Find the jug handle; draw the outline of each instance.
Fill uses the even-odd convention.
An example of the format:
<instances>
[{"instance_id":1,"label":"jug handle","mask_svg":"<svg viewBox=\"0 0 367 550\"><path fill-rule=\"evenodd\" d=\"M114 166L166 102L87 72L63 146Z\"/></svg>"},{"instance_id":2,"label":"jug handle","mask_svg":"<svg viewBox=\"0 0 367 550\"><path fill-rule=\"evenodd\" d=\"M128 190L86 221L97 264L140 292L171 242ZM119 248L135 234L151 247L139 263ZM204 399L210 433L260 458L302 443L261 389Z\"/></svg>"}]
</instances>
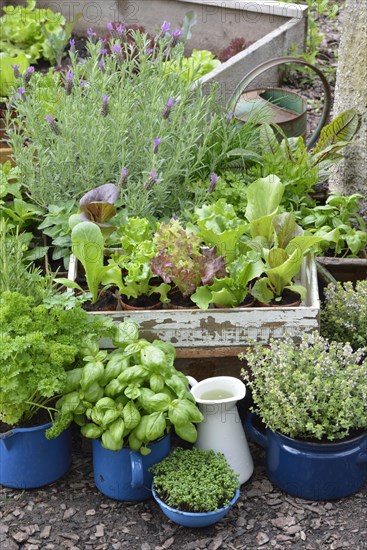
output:
<instances>
[{"instance_id":1,"label":"jug handle","mask_svg":"<svg viewBox=\"0 0 367 550\"><path fill-rule=\"evenodd\" d=\"M10 430L4 433L0 433L0 441L2 442L6 449L10 449L13 440L9 439L10 438L16 433L16 430Z\"/></svg>"},{"instance_id":2,"label":"jug handle","mask_svg":"<svg viewBox=\"0 0 367 550\"><path fill-rule=\"evenodd\" d=\"M332 96L330 86L325 76L322 71L313 65L301 59L287 56L272 59L260 64L249 72L237 85L233 94L229 100L228 107L230 111L234 112L239 99L243 92L254 79L269 69L283 64L292 63L300 64L308 67L314 71L319 76L324 88L325 97L324 98L324 105L322 115L318 125L315 131L306 144L308 150L314 145L321 131L321 130L327 121L330 113L332 101Z\"/></svg>"},{"instance_id":3,"label":"jug handle","mask_svg":"<svg viewBox=\"0 0 367 550\"><path fill-rule=\"evenodd\" d=\"M134 488L139 488L143 486L144 480L144 475L143 468L142 457L140 453L135 451L130 451L130 457L132 477L131 486Z\"/></svg>"},{"instance_id":4,"label":"jug handle","mask_svg":"<svg viewBox=\"0 0 367 550\"><path fill-rule=\"evenodd\" d=\"M253 422L255 418L255 414L254 413L250 413L247 417L244 423L244 427L246 434L252 440L256 442L260 445L265 448L267 448L268 444L268 440L267 436L263 434L254 427Z\"/></svg>"},{"instance_id":5,"label":"jug handle","mask_svg":"<svg viewBox=\"0 0 367 550\"><path fill-rule=\"evenodd\" d=\"M357 464L367 464L367 453L362 453L358 455L357 460Z\"/></svg>"},{"instance_id":6,"label":"jug handle","mask_svg":"<svg viewBox=\"0 0 367 550\"><path fill-rule=\"evenodd\" d=\"M188 381L190 387L194 387L198 382L194 377L190 376L185 375L187 376L185 377L189 380Z\"/></svg>"}]
</instances>

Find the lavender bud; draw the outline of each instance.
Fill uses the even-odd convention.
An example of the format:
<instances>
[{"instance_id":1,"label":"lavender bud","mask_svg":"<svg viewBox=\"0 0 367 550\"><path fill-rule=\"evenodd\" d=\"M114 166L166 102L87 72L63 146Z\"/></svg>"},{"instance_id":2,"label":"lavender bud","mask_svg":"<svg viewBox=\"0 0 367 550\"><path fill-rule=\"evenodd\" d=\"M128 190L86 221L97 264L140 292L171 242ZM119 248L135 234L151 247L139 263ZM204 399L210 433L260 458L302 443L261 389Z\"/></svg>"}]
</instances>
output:
<instances>
[{"instance_id":1,"label":"lavender bud","mask_svg":"<svg viewBox=\"0 0 367 550\"><path fill-rule=\"evenodd\" d=\"M19 94L22 100L23 101L25 102L26 101L26 97L25 93L26 91L25 87L22 87L17 90L17 94Z\"/></svg>"},{"instance_id":2,"label":"lavender bud","mask_svg":"<svg viewBox=\"0 0 367 550\"><path fill-rule=\"evenodd\" d=\"M165 119L168 119L170 115L170 113L175 101L173 97L170 97L167 102L162 113L162 117Z\"/></svg>"},{"instance_id":3,"label":"lavender bud","mask_svg":"<svg viewBox=\"0 0 367 550\"><path fill-rule=\"evenodd\" d=\"M157 154L159 147L159 146L161 143L161 139L159 138L155 138L154 141L154 154Z\"/></svg>"},{"instance_id":4,"label":"lavender bud","mask_svg":"<svg viewBox=\"0 0 367 550\"><path fill-rule=\"evenodd\" d=\"M121 188L124 187L127 181L128 177L128 169L125 167L123 167L121 171L121 177L120 175L119 185Z\"/></svg>"},{"instance_id":5,"label":"lavender bud","mask_svg":"<svg viewBox=\"0 0 367 550\"><path fill-rule=\"evenodd\" d=\"M98 64L99 67L102 73L106 72L105 71L105 64L103 60L100 60Z\"/></svg>"},{"instance_id":6,"label":"lavender bud","mask_svg":"<svg viewBox=\"0 0 367 550\"><path fill-rule=\"evenodd\" d=\"M144 185L144 189L148 190L149 189L156 183L158 182L158 177L157 170L154 169L150 171L149 178L147 181Z\"/></svg>"},{"instance_id":7,"label":"lavender bud","mask_svg":"<svg viewBox=\"0 0 367 550\"><path fill-rule=\"evenodd\" d=\"M19 64L17 65L11 64L11 68L12 68L14 73L14 77L17 79L21 77L20 73L19 68L20 70L20 66Z\"/></svg>"},{"instance_id":8,"label":"lavender bud","mask_svg":"<svg viewBox=\"0 0 367 550\"><path fill-rule=\"evenodd\" d=\"M74 39L70 39L69 43L70 45L70 51L73 53L75 53L76 49L75 45L75 41Z\"/></svg>"},{"instance_id":9,"label":"lavender bud","mask_svg":"<svg viewBox=\"0 0 367 550\"><path fill-rule=\"evenodd\" d=\"M165 34L165 33L169 32L169 31L171 27L171 23L166 21L164 21L161 27L161 33Z\"/></svg>"},{"instance_id":10,"label":"lavender bud","mask_svg":"<svg viewBox=\"0 0 367 550\"><path fill-rule=\"evenodd\" d=\"M81 80L80 82L80 86L83 90L85 89L87 84L85 80Z\"/></svg>"},{"instance_id":11,"label":"lavender bud","mask_svg":"<svg viewBox=\"0 0 367 550\"><path fill-rule=\"evenodd\" d=\"M213 171L210 175L210 182L208 190L209 193L212 193L215 189L218 179L219 181L219 176L217 176Z\"/></svg>"},{"instance_id":12,"label":"lavender bud","mask_svg":"<svg viewBox=\"0 0 367 550\"><path fill-rule=\"evenodd\" d=\"M109 99L107 95L103 95L102 98L102 105L101 114L104 118L105 117L107 116L109 111L109 107L108 103Z\"/></svg>"},{"instance_id":13,"label":"lavender bud","mask_svg":"<svg viewBox=\"0 0 367 550\"><path fill-rule=\"evenodd\" d=\"M89 28L87 31L87 35L90 40L94 41L94 39L97 35L92 28Z\"/></svg>"},{"instance_id":14,"label":"lavender bud","mask_svg":"<svg viewBox=\"0 0 367 550\"><path fill-rule=\"evenodd\" d=\"M51 114L50 114L46 116L45 119L48 123L51 129L54 133L56 135L61 135L61 131L53 115Z\"/></svg>"},{"instance_id":15,"label":"lavender bud","mask_svg":"<svg viewBox=\"0 0 367 550\"><path fill-rule=\"evenodd\" d=\"M178 28L179 29L175 29L172 33L172 39L171 46L174 47L176 46L180 39L182 35L182 30Z\"/></svg>"},{"instance_id":16,"label":"lavender bud","mask_svg":"<svg viewBox=\"0 0 367 550\"><path fill-rule=\"evenodd\" d=\"M118 35L118 36L122 36L123 32L124 34L125 28L125 24L122 23L120 24L116 27L116 31Z\"/></svg>"},{"instance_id":17,"label":"lavender bud","mask_svg":"<svg viewBox=\"0 0 367 550\"><path fill-rule=\"evenodd\" d=\"M74 74L70 69L66 74L66 84L65 89L66 95L70 95L72 91L73 87L73 84Z\"/></svg>"},{"instance_id":18,"label":"lavender bud","mask_svg":"<svg viewBox=\"0 0 367 550\"><path fill-rule=\"evenodd\" d=\"M114 28L113 24L114 23L110 22L107 24L107 28L109 32L113 32Z\"/></svg>"},{"instance_id":19,"label":"lavender bud","mask_svg":"<svg viewBox=\"0 0 367 550\"><path fill-rule=\"evenodd\" d=\"M227 116L227 121L231 121L234 116L234 112L232 111L230 111Z\"/></svg>"},{"instance_id":20,"label":"lavender bud","mask_svg":"<svg viewBox=\"0 0 367 550\"><path fill-rule=\"evenodd\" d=\"M25 74L24 75L24 81L26 85L30 80L35 71L35 68L32 66L30 66L27 70Z\"/></svg>"},{"instance_id":21,"label":"lavender bud","mask_svg":"<svg viewBox=\"0 0 367 550\"><path fill-rule=\"evenodd\" d=\"M102 48L99 53L101 54L99 55L105 55L107 54L107 50L106 48Z\"/></svg>"},{"instance_id":22,"label":"lavender bud","mask_svg":"<svg viewBox=\"0 0 367 550\"><path fill-rule=\"evenodd\" d=\"M122 48L120 44L115 44L113 47L113 52L115 53L118 64L121 65L123 62Z\"/></svg>"},{"instance_id":23,"label":"lavender bud","mask_svg":"<svg viewBox=\"0 0 367 550\"><path fill-rule=\"evenodd\" d=\"M152 47L148 47L146 50L146 55L150 55L154 51Z\"/></svg>"}]
</instances>

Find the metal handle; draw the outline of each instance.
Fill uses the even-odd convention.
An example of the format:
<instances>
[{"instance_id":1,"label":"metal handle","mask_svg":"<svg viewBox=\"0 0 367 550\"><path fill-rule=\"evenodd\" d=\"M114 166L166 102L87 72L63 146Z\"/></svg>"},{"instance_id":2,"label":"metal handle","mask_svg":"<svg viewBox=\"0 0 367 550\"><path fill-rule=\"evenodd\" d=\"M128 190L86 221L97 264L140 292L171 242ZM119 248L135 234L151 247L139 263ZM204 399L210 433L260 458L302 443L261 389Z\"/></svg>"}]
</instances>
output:
<instances>
[{"instance_id":1,"label":"metal handle","mask_svg":"<svg viewBox=\"0 0 367 550\"><path fill-rule=\"evenodd\" d=\"M294 63L307 66L317 73L320 78L323 85L325 94L323 112L317 128L307 143L307 148L310 149L316 141L323 127L327 121L331 110L331 91L330 86L325 76L321 70L309 63L297 58L289 57L281 57L269 60L259 65L249 72L239 83L236 87L234 92L229 101L229 110L233 112L242 93L254 79L269 69L287 63Z\"/></svg>"},{"instance_id":2,"label":"metal handle","mask_svg":"<svg viewBox=\"0 0 367 550\"><path fill-rule=\"evenodd\" d=\"M132 478L131 485L134 488L141 488L144 483L144 471L142 459L142 455L135 451L130 451L130 458Z\"/></svg>"}]
</instances>

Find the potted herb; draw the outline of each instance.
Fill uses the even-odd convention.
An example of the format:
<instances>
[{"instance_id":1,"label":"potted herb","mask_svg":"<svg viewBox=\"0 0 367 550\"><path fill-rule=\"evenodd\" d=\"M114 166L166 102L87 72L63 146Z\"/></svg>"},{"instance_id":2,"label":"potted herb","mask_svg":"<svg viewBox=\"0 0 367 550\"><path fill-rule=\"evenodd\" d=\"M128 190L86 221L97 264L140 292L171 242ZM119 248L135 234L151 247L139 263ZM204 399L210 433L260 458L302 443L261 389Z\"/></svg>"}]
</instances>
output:
<instances>
[{"instance_id":1,"label":"potted herb","mask_svg":"<svg viewBox=\"0 0 367 550\"><path fill-rule=\"evenodd\" d=\"M2 343L0 351L0 433L0 484L17 488L33 488L53 482L66 472L70 464L71 456L70 433L64 432L56 440L48 441L45 436L45 432L51 425L55 412L54 403L58 395L63 392L68 375L67 371L74 366L78 359L80 340L87 334L101 335L109 333L103 319L92 318L76 304L71 308L65 308L65 301L55 294L38 301L34 296L24 296L17 292L4 291L0 297L0 314L2 329Z\"/></svg>"},{"instance_id":2,"label":"potted herb","mask_svg":"<svg viewBox=\"0 0 367 550\"><path fill-rule=\"evenodd\" d=\"M197 436L195 424L203 419L188 388L188 382L185 376L174 368L175 350L173 346L157 339L151 343L139 338L138 327L134 322L126 322L118 324L113 342L117 348L110 353L100 350L98 341L89 340L83 348L85 365L68 372L64 394L56 405L59 412L57 420L48 433L49 437L54 437L74 420L81 428L82 435L93 439L93 456L95 483L98 489L107 496L120 500L142 500L150 497L151 476L147 469L166 456L170 449L170 429L173 428L178 436L194 444Z\"/></svg>"},{"instance_id":3,"label":"potted herb","mask_svg":"<svg viewBox=\"0 0 367 550\"><path fill-rule=\"evenodd\" d=\"M251 390L254 403L253 411L258 415L267 428L264 434L255 427L253 413L249 416L246 423L248 435L266 448L267 475L272 482L286 492L299 497L313 500L336 499L353 493L359 489L367 479L367 404L366 399L367 377L367 360L363 349L353 351L350 345L327 340L315 332L304 335L297 347L288 335L284 340L271 341L269 347L255 347L247 354L248 370L241 371Z\"/></svg>"},{"instance_id":4,"label":"potted herb","mask_svg":"<svg viewBox=\"0 0 367 550\"><path fill-rule=\"evenodd\" d=\"M321 313L321 334L327 338L333 339L339 342L348 342L354 350L361 348L367 349L367 280L357 282L354 288L352 282L329 284L325 291L325 298Z\"/></svg>"},{"instance_id":5,"label":"potted herb","mask_svg":"<svg viewBox=\"0 0 367 550\"><path fill-rule=\"evenodd\" d=\"M238 476L230 467L223 454L216 453L212 450L184 449L177 447L164 459L152 467L153 475L153 485L152 490L153 496L164 514L175 523L188 527L203 527L211 525L223 518L239 498L239 487Z\"/></svg>"}]
</instances>

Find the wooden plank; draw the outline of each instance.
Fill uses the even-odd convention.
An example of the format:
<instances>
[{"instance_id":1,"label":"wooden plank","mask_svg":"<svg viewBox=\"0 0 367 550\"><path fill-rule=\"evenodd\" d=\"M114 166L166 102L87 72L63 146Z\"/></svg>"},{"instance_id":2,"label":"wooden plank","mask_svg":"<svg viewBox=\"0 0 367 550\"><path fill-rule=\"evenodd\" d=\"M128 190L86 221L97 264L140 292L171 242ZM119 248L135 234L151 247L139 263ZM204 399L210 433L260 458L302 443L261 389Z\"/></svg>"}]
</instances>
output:
<instances>
[{"instance_id":1,"label":"wooden plank","mask_svg":"<svg viewBox=\"0 0 367 550\"><path fill-rule=\"evenodd\" d=\"M308 289L306 301L298 307L276 308L271 307L233 308L210 309L206 311L198 309L186 309L174 310L170 309L152 310L101 312L92 312L93 315L105 315L113 319L116 324L122 321L130 320L136 322L140 328L141 337L151 340L158 338L171 343L179 350L180 357L220 357L235 356L247 346L252 346L256 344L267 344L270 338L282 338L287 332L296 340L305 332L319 329L319 321L320 305L315 264L312 258L308 257L303 264L298 282L304 285ZM69 278L75 281L77 265L73 258L70 264ZM104 339L101 344L104 348L109 349L113 347L112 342Z\"/></svg>"}]
</instances>

